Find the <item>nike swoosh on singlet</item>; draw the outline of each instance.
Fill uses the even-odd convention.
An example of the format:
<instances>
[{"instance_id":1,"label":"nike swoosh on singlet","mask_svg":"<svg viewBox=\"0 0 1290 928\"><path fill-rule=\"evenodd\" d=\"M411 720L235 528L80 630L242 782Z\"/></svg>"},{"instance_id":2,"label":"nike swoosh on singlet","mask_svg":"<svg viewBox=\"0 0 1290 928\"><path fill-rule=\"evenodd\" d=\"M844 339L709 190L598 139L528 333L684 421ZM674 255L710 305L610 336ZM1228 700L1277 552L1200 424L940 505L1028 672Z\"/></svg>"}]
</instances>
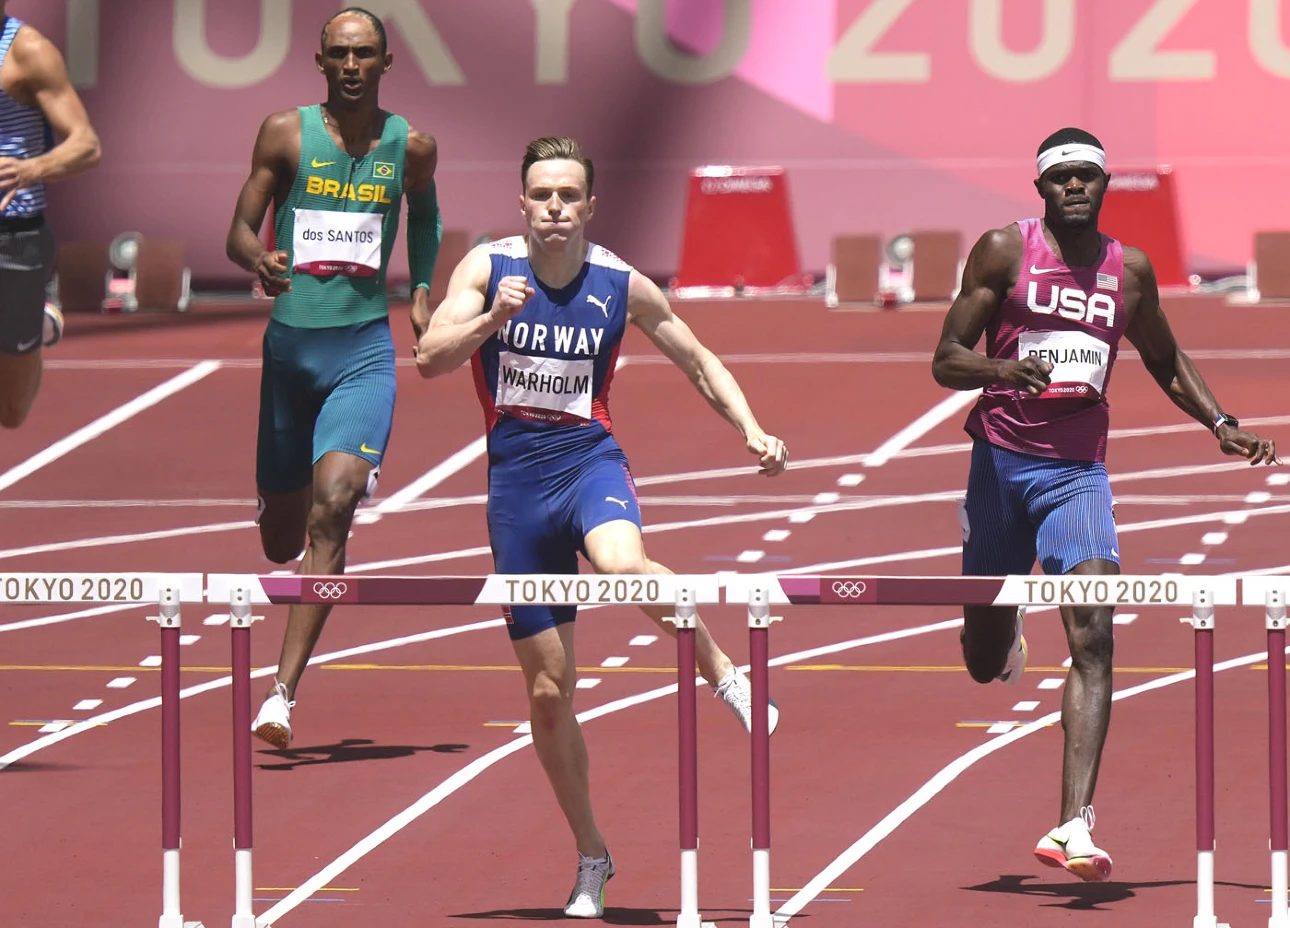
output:
<instances>
[{"instance_id":1,"label":"nike swoosh on singlet","mask_svg":"<svg viewBox=\"0 0 1290 928\"><path fill-rule=\"evenodd\" d=\"M1030 271L1031 274L1043 274L1055 272L1062 270L1060 267L1048 268L1039 268L1032 264Z\"/></svg>"},{"instance_id":2,"label":"nike swoosh on singlet","mask_svg":"<svg viewBox=\"0 0 1290 928\"><path fill-rule=\"evenodd\" d=\"M363 453L374 454L379 456L383 453L376 449L369 448L365 443L366 442L360 444L360 449Z\"/></svg>"},{"instance_id":3,"label":"nike swoosh on singlet","mask_svg":"<svg viewBox=\"0 0 1290 928\"><path fill-rule=\"evenodd\" d=\"M311 167L316 168L320 168L326 166L330 166L337 163L334 161L319 162L316 158L311 160Z\"/></svg>"}]
</instances>

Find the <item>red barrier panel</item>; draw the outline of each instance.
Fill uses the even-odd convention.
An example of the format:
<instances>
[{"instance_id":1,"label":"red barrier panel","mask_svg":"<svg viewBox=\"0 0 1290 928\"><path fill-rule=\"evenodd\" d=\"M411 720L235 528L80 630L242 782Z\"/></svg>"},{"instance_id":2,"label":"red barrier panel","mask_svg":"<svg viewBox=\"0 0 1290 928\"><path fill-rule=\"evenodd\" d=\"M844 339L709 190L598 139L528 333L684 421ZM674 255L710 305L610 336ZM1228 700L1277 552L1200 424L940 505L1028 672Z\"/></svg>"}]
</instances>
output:
<instances>
[{"instance_id":1,"label":"red barrier panel","mask_svg":"<svg viewBox=\"0 0 1290 928\"><path fill-rule=\"evenodd\" d=\"M1170 167L1163 166L1156 169L1140 170L1111 170L1112 178L1099 218L1099 226L1102 231L1127 245L1142 249L1151 260L1160 287L1187 287L1188 283L1177 206L1174 176Z\"/></svg>"},{"instance_id":2,"label":"red barrier panel","mask_svg":"<svg viewBox=\"0 0 1290 928\"><path fill-rule=\"evenodd\" d=\"M703 166L690 173L680 270L670 284L678 296L696 296L771 293L803 293L813 282L801 273L784 169L721 166Z\"/></svg>"}]
</instances>

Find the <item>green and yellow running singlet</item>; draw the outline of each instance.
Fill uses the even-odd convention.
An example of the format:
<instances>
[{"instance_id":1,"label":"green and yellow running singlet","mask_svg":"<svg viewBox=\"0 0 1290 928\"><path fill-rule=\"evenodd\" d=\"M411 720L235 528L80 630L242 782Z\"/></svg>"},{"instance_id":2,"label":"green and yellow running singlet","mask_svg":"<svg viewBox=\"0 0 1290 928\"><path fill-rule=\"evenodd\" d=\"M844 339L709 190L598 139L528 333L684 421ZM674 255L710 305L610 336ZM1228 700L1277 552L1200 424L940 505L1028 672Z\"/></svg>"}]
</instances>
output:
<instances>
[{"instance_id":1,"label":"green and yellow running singlet","mask_svg":"<svg viewBox=\"0 0 1290 928\"><path fill-rule=\"evenodd\" d=\"M287 198L275 212L275 241L278 249L288 251L291 290L276 297L272 318L297 328L320 328L349 325L387 316L386 270L397 235L401 205L408 124L402 117L388 113L378 147L358 160L336 145L323 122L319 105L299 108L301 120L301 152L295 180Z\"/></svg>"}]
</instances>

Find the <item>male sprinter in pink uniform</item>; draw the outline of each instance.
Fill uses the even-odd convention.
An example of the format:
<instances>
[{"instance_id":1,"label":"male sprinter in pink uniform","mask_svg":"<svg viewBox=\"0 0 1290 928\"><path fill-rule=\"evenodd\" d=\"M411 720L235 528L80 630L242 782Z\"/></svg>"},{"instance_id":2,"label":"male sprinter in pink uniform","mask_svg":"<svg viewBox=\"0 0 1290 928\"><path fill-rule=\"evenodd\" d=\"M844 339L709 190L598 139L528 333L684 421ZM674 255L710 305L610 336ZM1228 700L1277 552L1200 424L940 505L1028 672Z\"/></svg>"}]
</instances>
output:
<instances>
[{"instance_id":1,"label":"male sprinter in pink uniform","mask_svg":"<svg viewBox=\"0 0 1290 928\"><path fill-rule=\"evenodd\" d=\"M1037 556L1046 574L1118 575L1119 557L1105 457L1109 418L1106 394L1121 335L1131 342L1156 381L1174 403L1213 432L1223 453L1247 457L1251 464L1278 463L1274 444L1240 428L1236 419L1224 413L1187 355L1179 348L1161 308L1153 269L1146 255L1098 232L1097 219L1109 178L1103 147L1092 134L1068 127L1050 136L1038 147L1036 188L1045 203L1044 219L1028 219L982 235L968 258L959 295L949 310L933 363L934 378L943 386L960 390L985 388L965 425L974 442L962 521L964 575L1028 574ZM1034 852L1039 861L1092 881L1109 879L1112 858L1092 843L1092 800L1111 709L1113 631L1111 607L1062 607L1061 612L1072 659L1061 713L1065 739L1060 824L1042 838ZM1020 609L964 606L963 654L974 680L1017 682L1027 661ZM986 354L973 350L985 332Z\"/></svg>"},{"instance_id":2,"label":"male sprinter in pink uniform","mask_svg":"<svg viewBox=\"0 0 1290 928\"><path fill-rule=\"evenodd\" d=\"M502 573L578 573L579 551L599 574L669 573L667 568L647 558L642 539L641 514L626 457L612 434L607 397L625 327L634 323L686 374L705 399L739 432L765 475L778 475L788 463L785 444L760 428L734 378L673 311L656 285L605 249L586 241L585 224L595 212L593 164L572 138L545 138L529 143L521 166L522 208L529 234L478 246L459 263L418 347L418 368L427 378L448 373L470 358L486 420L489 461L488 528L497 570ZM601 918L605 885L615 868L592 812L586 748L575 715L574 607L516 606L507 613L509 636L525 676L535 748L574 836L579 856L578 876L563 913L568 917ZM696 635L698 669L748 729L751 724L751 687L700 622ZM663 619L669 607L643 608L669 635L676 632ZM769 719L773 728L778 714L772 704Z\"/></svg>"}]
</instances>

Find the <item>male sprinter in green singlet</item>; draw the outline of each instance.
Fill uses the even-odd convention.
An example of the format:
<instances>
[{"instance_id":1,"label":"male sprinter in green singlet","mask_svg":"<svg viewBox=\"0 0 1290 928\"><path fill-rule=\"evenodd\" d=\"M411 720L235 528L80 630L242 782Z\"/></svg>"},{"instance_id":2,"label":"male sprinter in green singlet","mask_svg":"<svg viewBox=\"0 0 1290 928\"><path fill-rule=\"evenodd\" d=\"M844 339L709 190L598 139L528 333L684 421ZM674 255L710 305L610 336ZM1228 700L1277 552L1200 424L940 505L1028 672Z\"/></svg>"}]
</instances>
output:
<instances>
[{"instance_id":1,"label":"male sprinter in green singlet","mask_svg":"<svg viewBox=\"0 0 1290 928\"><path fill-rule=\"evenodd\" d=\"M379 79L392 65L382 22L370 12L354 7L336 14L324 25L317 65L328 81L327 103L271 114L263 123L255 145L251 173L240 194L227 242L229 259L258 276L275 305L264 338L256 477L260 500L259 526L264 553L276 564L301 556L302 574L338 574L344 571L346 543L357 503L372 492L391 431L396 389L395 356L388 316L386 273L396 237L402 196L408 199L408 255L413 291L411 317L416 339L424 333L430 316L429 289L442 233L434 182L438 151L434 139L411 129L405 119L378 108ZM291 742L290 714L298 681L331 610L328 606L291 605L276 680L252 727L259 737L281 749ZM266 250L258 234L271 199L274 204L275 251Z\"/></svg>"}]
</instances>

